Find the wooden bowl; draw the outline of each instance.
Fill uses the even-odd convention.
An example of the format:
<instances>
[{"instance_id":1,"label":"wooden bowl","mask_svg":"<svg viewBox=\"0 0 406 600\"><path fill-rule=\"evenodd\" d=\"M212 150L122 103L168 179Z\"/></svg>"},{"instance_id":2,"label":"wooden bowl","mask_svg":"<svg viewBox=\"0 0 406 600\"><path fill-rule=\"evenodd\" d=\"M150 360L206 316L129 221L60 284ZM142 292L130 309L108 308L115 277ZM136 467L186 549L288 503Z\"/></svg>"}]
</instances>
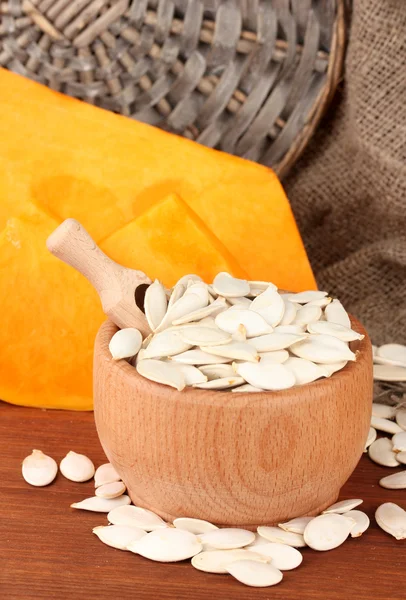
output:
<instances>
[{"instance_id":1,"label":"wooden bowl","mask_svg":"<svg viewBox=\"0 0 406 600\"><path fill-rule=\"evenodd\" d=\"M357 360L329 378L283 391L249 394L187 389L180 392L140 377L134 367L125 361L113 361L108 348L109 341L118 328L109 320L101 326L96 340L94 358L94 409L98 434L106 455L122 477L134 504L152 510L167 520L185 516L206 519L217 524L253 528L262 524L274 524L298 516L316 514L336 501L341 487L352 473L362 454L370 424L372 389L372 357L370 341L361 325L353 319L353 328L365 335L364 341L353 343L353 350L358 349Z\"/></svg>"}]
</instances>

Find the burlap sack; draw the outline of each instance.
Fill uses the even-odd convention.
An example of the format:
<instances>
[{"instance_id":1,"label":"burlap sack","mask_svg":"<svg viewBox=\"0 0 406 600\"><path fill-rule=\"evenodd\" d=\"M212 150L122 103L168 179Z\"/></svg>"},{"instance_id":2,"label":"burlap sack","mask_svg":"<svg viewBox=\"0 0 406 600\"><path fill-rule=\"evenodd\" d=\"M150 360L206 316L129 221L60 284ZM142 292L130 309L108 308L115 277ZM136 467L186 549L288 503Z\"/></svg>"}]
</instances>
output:
<instances>
[{"instance_id":1,"label":"burlap sack","mask_svg":"<svg viewBox=\"0 0 406 600\"><path fill-rule=\"evenodd\" d=\"M406 0L354 0L349 43L346 60L345 82L337 92L335 102L304 154L284 182L321 289L329 290L338 296L349 310L363 321L376 345L388 342L406 343Z\"/></svg>"}]
</instances>

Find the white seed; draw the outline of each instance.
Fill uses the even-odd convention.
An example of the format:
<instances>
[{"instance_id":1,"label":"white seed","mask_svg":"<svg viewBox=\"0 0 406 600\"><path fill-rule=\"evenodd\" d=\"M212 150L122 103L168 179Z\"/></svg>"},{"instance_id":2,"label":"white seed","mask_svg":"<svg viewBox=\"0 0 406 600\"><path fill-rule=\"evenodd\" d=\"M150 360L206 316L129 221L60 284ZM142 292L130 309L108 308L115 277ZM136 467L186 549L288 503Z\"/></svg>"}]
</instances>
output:
<instances>
[{"instance_id":1,"label":"white seed","mask_svg":"<svg viewBox=\"0 0 406 600\"><path fill-rule=\"evenodd\" d=\"M211 316L216 316L220 312L224 310L227 306L225 299L219 298L211 304L207 306L193 311L177 319L173 320L173 325L180 325L192 322L200 321L199 325L203 324L201 320Z\"/></svg>"},{"instance_id":2,"label":"white seed","mask_svg":"<svg viewBox=\"0 0 406 600\"><path fill-rule=\"evenodd\" d=\"M319 291L304 291L299 293L291 294L287 294L287 299L293 302L300 304L306 304L315 300L319 300L324 298L327 296L327 292Z\"/></svg>"},{"instance_id":3,"label":"white seed","mask_svg":"<svg viewBox=\"0 0 406 600\"><path fill-rule=\"evenodd\" d=\"M203 346L216 346L226 344L232 340L231 335L217 328L217 329L201 326L192 326L182 330L180 334L184 342L192 345Z\"/></svg>"},{"instance_id":4,"label":"white seed","mask_svg":"<svg viewBox=\"0 0 406 600\"><path fill-rule=\"evenodd\" d=\"M114 525L121 525L137 527L146 531L154 531L154 530L166 528L167 524L156 514L149 510L131 505L132 506L122 506L110 511L107 516L109 522Z\"/></svg>"},{"instance_id":5,"label":"white seed","mask_svg":"<svg viewBox=\"0 0 406 600\"><path fill-rule=\"evenodd\" d=\"M386 359L400 364L406 366L406 345L398 344L386 344L379 347L376 353L377 357Z\"/></svg>"},{"instance_id":6,"label":"white seed","mask_svg":"<svg viewBox=\"0 0 406 600\"><path fill-rule=\"evenodd\" d=\"M57 474L58 468L56 461L51 457L43 453L42 451L33 449L32 454L25 458L22 464L22 476L26 482L33 486L40 487L48 485L54 480Z\"/></svg>"},{"instance_id":7,"label":"white seed","mask_svg":"<svg viewBox=\"0 0 406 600\"><path fill-rule=\"evenodd\" d=\"M174 528L167 528L161 530L153 531L142 537L140 540L130 543L127 548L131 551L151 560L161 562L176 562L191 558L202 551L202 546L195 535L189 532Z\"/></svg>"},{"instance_id":8,"label":"white seed","mask_svg":"<svg viewBox=\"0 0 406 600\"><path fill-rule=\"evenodd\" d=\"M226 566L239 560L252 560L265 563L269 562L268 558L247 549L233 549L229 550L220 550L204 551L194 556L191 562L192 566L198 570L210 573L227 573Z\"/></svg>"},{"instance_id":9,"label":"white seed","mask_svg":"<svg viewBox=\"0 0 406 600\"><path fill-rule=\"evenodd\" d=\"M354 524L352 520L340 514L322 514L311 521L306 527L304 533L304 539L307 545L313 549L319 551L328 551L341 545L347 539Z\"/></svg>"},{"instance_id":10,"label":"white seed","mask_svg":"<svg viewBox=\"0 0 406 600\"><path fill-rule=\"evenodd\" d=\"M135 328L125 328L116 332L111 339L109 345L109 349L114 360L118 360L131 357L136 355L140 349L142 344L142 336L139 330Z\"/></svg>"},{"instance_id":11,"label":"white seed","mask_svg":"<svg viewBox=\"0 0 406 600\"><path fill-rule=\"evenodd\" d=\"M154 359L145 359L138 363L136 369L140 375L152 381L173 387L180 391L184 389L185 385L185 378L181 370L175 365L171 363L167 363Z\"/></svg>"},{"instance_id":12,"label":"white seed","mask_svg":"<svg viewBox=\"0 0 406 600\"><path fill-rule=\"evenodd\" d=\"M283 298L284 304L285 304L284 313L280 323L281 326L287 326L291 324L292 324L295 319L298 308L299 305L292 302L291 302L285 298Z\"/></svg>"},{"instance_id":13,"label":"white seed","mask_svg":"<svg viewBox=\"0 0 406 600\"><path fill-rule=\"evenodd\" d=\"M199 536L200 541L205 544L208 544L212 547L220 550L224 550L237 548L241 548L250 544L255 538L255 534L252 532L247 530L236 528L222 528L205 533Z\"/></svg>"},{"instance_id":14,"label":"white seed","mask_svg":"<svg viewBox=\"0 0 406 600\"><path fill-rule=\"evenodd\" d=\"M341 325L351 329L351 322L349 317L343 306L339 300L335 299L325 308L325 316L327 321Z\"/></svg>"},{"instance_id":15,"label":"white seed","mask_svg":"<svg viewBox=\"0 0 406 600\"><path fill-rule=\"evenodd\" d=\"M112 525L108 526L99 526L93 528L93 533L105 544L114 548L122 550L127 550L128 545L142 538L147 533L144 531L136 527L117 525Z\"/></svg>"},{"instance_id":16,"label":"white seed","mask_svg":"<svg viewBox=\"0 0 406 600\"><path fill-rule=\"evenodd\" d=\"M404 464L406 464L406 452L401 452L396 454L396 459L399 463Z\"/></svg>"},{"instance_id":17,"label":"white seed","mask_svg":"<svg viewBox=\"0 0 406 600\"><path fill-rule=\"evenodd\" d=\"M340 514L346 513L351 510L363 503L363 499L345 499L347 500L340 501L335 503L323 511L323 514L329 514L333 513Z\"/></svg>"},{"instance_id":18,"label":"white seed","mask_svg":"<svg viewBox=\"0 0 406 600\"><path fill-rule=\"evenodd\" d=\"M249 384L244 384L230 390L233 392L247 393L260 392L264 391L264 390L253 386Z\"/></svg>"},{"instance_id":19,"label":"white seed","mask_svg":"<svg viewBox=\"0 0 406 600\"><path fill-rule=\"evenodd\" d=\"M243 308L249 308L252 302L253 301L246 297L230 298L230 297L226 300L232 305L238 305L242 307Z\"/></svg>"},{"instance_id":20,"label":"white seed","mask_svg":"<svg viewBox=\"0 0 406 600\"><path fill-rule=\"evenodd\" d=\"M202 383L206 382L208 379L206 375L202 373L202 371L196 367L192 365L182 364L183 363L178 363L180 369L183 374L185 381L186 386L191 386L195 384Z\"/></svg>"},{"instance_id":21,"label":"white seed","mask_svg":"<svg viewBox=\"0 0 406 600\"><path fill-rule=\"evenodd\" d=\"M395 382L397 381L402 382L406 381L406 368L398 366L388 365L374 364L373 369L373 376L375 380L391 382Z\"/></svg>"},{"instance_id":22,"label":"white seed","mask_svg":"<svg viewBox=\"0 0 406 600\"><path fill-rule=\"evenodd\" d=\"M392 419L395 417L396 413L396 408L391 406L378 403L373 402L375 403L372 403L372 415L376 417L387 419Z\"/></svg>"},{"instance_id":23,"label":"white seed","mask_svg":"<svg viewBox=\"0 0 406 600\"><path fill-rule=\"evenodd\" d=\"M302 358L292 357L283 363L285 367L292 371L297 385L303 385L314 381L320 378L328 376L328 372L322 366Z\"/></svg>"},{"instance_id":24,"label":"white seed","mask_svg":"<svg viewBox=\"0 0 406 600\"><path fill-rule=\"evenodd\" d=\"M290 347L291 352L301 358L304 358L313 362L324 364L333 363L344 360L351 361L355 361L355 354L349 349L348 344L332 336L324 335L311 335L305 339L295 344Z\"/></svg>"},{"instance_id":25,"label":"white seed","mask_svg":"<svg viewBox=\"0 0 406 600\"><path fill-rule=\"evenodd\" d=\"M395 434L403 431L400 426L396 423L392 421L380 417L376 417L372 415L371 420L371 426L380 431L386 432L388 433Z\"/></svg>"},{"instance_id":26,"label":"white seed","mask_svg":"<svg viewBox=\"0 0 406 600\"><path fill-rule=\"evenodd\" d=\"M361 340L366 336L360 334L353 330L338 324L325 321L321 321L311 323L307 326L308 332L315 334L323 334L330 335L337 338L343 340L341 341L349 342L357 340Z\"/></svg>"},{"instance_id":27,"label":"white seed","mask_svg":"<svg viewBox=\"0 0 406 600\"><path fill-rule=\"evenodd\" d=\"M183 517L184 518L176 518L173 522L173 524L176 528L187 531L196 535L206 533L209 531L217 530L219 528L217 526L207 521L199 519Z\"/></svg>"},{"instance_id":28,"label":"white seed","mask_svg":"<svg viewBox=\"0 0 406 600\"><path fill-rule=\"evenodd\" d=\"M184 295L186 296L190 294L195 294L200 298L202 306L208 306L210 298L209 297L209 293L207 284L203 282L195 282L189 281L187 288Z\"/></svg>"},{"instance_id":29,"label":"white seed","mask_svg":"<svg viewBox=\"0 0 406 600\"><path fill-rule=\"evenodd\" d=\"M182 335L182 330L166 330L156 334L151 341L148 347L144 352L143 359L152 359L166 357L181 353L191 348L194 345L186 342Z\"/></svg>"},{"instance_id":30,"label":"white seed","mask_svg":"<svg viewBox=\"0 0 406 600\"><path fill-rule=\"evenodd\" d=\"M221 378L215 379L207 382L193 385L194 388L205 389L221 390L226 389L240 385L244 383L244 379L242 377L238 377L234 376L235 377Z\"/></svg>"},{"instance_id":31,"label":"white seed","mask_svg":"<svg viewBox=\"0 0 406 600\"><path fill-rule=\"evenodd\" d=\"M125 493L126 489L125 484L121 481L117 482L113 482L97 487L95 492L96 496L103 498L115 498L120 496Z\"/></svg>"},{"instance_id":32,"label":"white seed","mask_svg":"<svg viewBox=\"0 0 406 600\"><path fill-rule=\"evenodd\" d=\"M295 548L284 544L272 542L268 542L261 545L253 546L252 551L263 555L272 559L272 566L282 571L295 569L301 564L303 557L301 553Z\"/></svg>"},{"instance_id":33,"label":"white seed","mask_svg":"<svg viewBox=\"0 0 406 600\"><path fill-rule=\"evenodd\" d=\"M333 375L334 373L339 371L343 369L347 364L348 361L344 360L346 361L341 361L323 365L324 369L328 372L329 376Z\"/></svg>"},{"instance_id":34,"label":"white seed","mask_svg":"<svg viewBox=\"0 0 406 600\"><path fill-rule=\"evenodd\" d=\"M399 426L404 430L406 431L406 408L402 408L396 411L396 421Z\"/></svg>"},{"instance_id":35,"label":"white seed","mask_svg":"<svg viewBox=\"0 0 406 600\"><path fill-rule=\"evenodd\" d=\"M216 325L221 329L231 334L237 333L240 324L244 325L248 338L249 338L272 332L272 328L259 314L254 311L245 309L240 309L237 305L217 315L215 319Z\"/></svg>"},{"instance_id":36,"label":"white seed","mask_svg":"<svg viewBox=\"0 0 406 600\"><path fill-rule=\"evenodd\" d=\"M235 373L232 365L228 364L213 364L209 365L203 365L199 367L199 370L206 376L209 381L216 379L231 377L235 377Z\"/></svg>"},{"instance_id":37,"label":"white seed","mask_svg":"<svg viewBox=\"0 0 406 600\"><path fill-rule=\"evenodd\" d=\"M113 510L119 507L123 507L131 503L130 497L126 495L122 495L119 497L110 499L102 498L96 496L88 498L80 502L75 503L71 504L71 508L80 509L95 512L109 513Z\"/></svg>"},{"instance_id":38,"label":"white seed","mask_svg":"<svg viewBox=\"0 0 406 600\"><path fill-rule=\"evenodd\" d=\"M278 325L278 326L274 328L274 333L278 333L279 334L283 333L294 334L304 336L302 335L306 333L306 326L304 325L295 324L292 324L288 325Z\"/></svg>"},{"instance_id":39,"label":"white seed","mask_svg":"<svg viewBox=\"0 0 406 600\"><path fill-rule=\"evenodd\" d=\"M396 473L392 474L381 479L378 483L383 487L389 489L406 489L406 470Z\"/></svg>"},{"instance_id":40,"label":"white seed","mask_svg":"<svg viewBox=\"0 0 406 600\"><path fill-rule=\"evenodd\" d=\"M261 315L269 325L273 327L278 325L281 321L283 317L285 309L285 304L283 298L273 288L269 288L254 299L249 308L249 310L254 311Z\"/></svg>"},{"instance_id":41,"label":"white seed","mask_svg":"<svg viewBox=\"0 0 406 600\"><path fill-rule=\"evenodd\" d=\"M364 449L364 452L367 452L368 449L371 444L375 441L377 437L377 433L375 429L372 427L370 427Z\"/></svg>"},{"instance_id":42,"label":"white seed","mask_svg":"<svg viewBox=\"0 0 406 600\"><path fill-rule=\"evenodd\" d=\"M155 280L147 289L145 294L144 303L145 316L152 331L158 327L165 315L167 308L167 300L166 291L162 283L157 280Z\"/></svg>"},{"instance_id":43,"label":"white seed","mask_svg":"<svg viewBox=\"0 0 406 600\"><path fill-rule=\"evenodd\" d=\"M307 525L314 517L299 517L291 520L285 523L278 524L278 527L286 531L296 533L303 535L304 530Z\"/></svg>"},{"instance_id":44,"label":"white seed","mask_svg":"<svg viewBox=\"0 0 406 600\"><path fill-rule=\"evenodd\" d=\"M75 482L83 482L87 481L93 477L95 473L95 468L93 462L85 455L70 451L61 461L59 467L63 476L68 479Z\"/></svg>"},{"instance_id":45,"label":"white seed","mask_svg":"<svg viewBox=\"0 0 406 600\"><path fill-rule=\"evenodd\" d=\"M169 310L184 294L186 290L186 284L178 283L177 283L173 289L169 299L167 310Z\"/></svg>"},{"instance_id":46,"label":"white seed","mask_svg":"<svg viewBox=\"0 0 406 600\"><path fill-rule=\"evenodd\" d=\"M246 330L244 326L245 325L240 324L237 331L232 335L232 337L233 341L238 342L245 342L247 338Z\"/></svg>"},{"instance_id":47,"label":"white seed","mask_svg":"<svg viewBox=\"0 0 406 600\"><path fill-rule=\"evenodd\" d=\"M269 587L277 584L282 580L283 576L282 572L270 564L268 564L251 560L242 560L233 562L226 566L226 570L236 579L247 586L256 587Z\"/></svg>"},{"instance_id":48,"label":"white seed","mask_svg":"<svg viewBox=\"0 0 406 600\"><path fill-rule=\"evenodd\" d=\"M260 363L243 362L235 365L236 371L248 384L265 390L269 390L273 391L286 389L295 385L295 377L293 373L282 364L268 362Z\"/></svg>"},{"instance_id":49,"label":"white seed","mask_svg":"<svg viewBox=\"0 0 406 600\"><path fill-rule=\"evenodd\" d=\"M259 353L259 355L261 362L268 362L268 361L276 363L284 363L288 360L289 356L289 354L287 350L279 350L275 351L265 352Z\"/></svg>"},{"instance_id":50,"label":"white seed","mask_svg":"<svg viewBox=\"0 0 406 600\"><path fill-rule=\"evenodd\" d=\"M122 480L120 476L115 469L111 463L105 463L97 468L94 476L95 484L96 488L102 485Z\"/></svg>"},{"instance_id":51,"label":"white seed","mask_svg":"<svg viewBox=\"0 0 406 600\"><path fill-rule=\"evenodd\" d=\"M275 542L279 543L286 544L293 547L302 547L306 546L303 535L296 533L286 531L278 527L263 526L259 526L257 530L260 536L266 539L271 542Z\"/></svg>"},{"instance_id":52,"label":"white seed","mask_svg":"<svg viewBox=\"0 0 406 600\"><path fill-rule=\"evenodd\" d=\"M229 359L225 357L220 357L217 355L210 354L199 349L192 349L172 357L173 361L185 364L198 365L207 365L212 364L225 363L229 362Z\"/></svg>"},{"instance_id":53,"label":"white seed","mask_svg":"<svg viewBox=\"0 0 406 600\"><path fill-rule=\"evenodd\" d=\"M179 280L176 285L184 285L185 287L191 282L202 282L202 278L199 276L195 274L188 274L183 276L182 276Z\"/></svg>"},{"instance_id":54,"label":"white seed","mask_svg":"<svg viewBox=\"0 0 406 600\"><path fill-rule=\"evenodd\" d=\"M257 545L261 545L265 543L265 542L264 538L257 533L255 533L255 540L245 547L246 549L250 549Z\"/></svg>"},{"instance_id":55,"label":"white seed","mask_svg":"<svg viewBox=\"0 0 406 600\"><path fill-rule=\"evenodd\" d=\"M359 537L367 530L370 524L370 520L368 516L364 512L357 510L351 510L347 512L342 516L350 519L354 522L351 529L350 534L352 538Z\"/></svg>"},{"instance_id":56,"label":"white seed","mask_svg":"<svg viewBox=\"0 0 406 600\"><path fill-rule=\"evenodd\" d=\"M406 451L406 431L401 430L401 432L398 432L392 437L393 449L394 452L398 453Z\"/></svg>"},{"instance_id":57,"label":"white seed","mask_svg":"<svg viewBox=\"0 0 406 600\"><path fill-rule=\"evenodd\" d=\"M324 308L329 304L332 302L332 298L327 296L326 297L318 299L313 300L306 304L309 305L314 306L318 306L322 308Z\"/></svg>"},{"instance_id":58,"label":"white seed","mask_svg":"<svg viewBox=\"0 0 406 600\"><path fill-rule=\"evenodd\" d=\"M380 438L376 440L369 446L368 451L369 456L374 462L383 466L391 467L395 467L399 466L396 455L393 451L393 444L390 439L385 437L386 438Z\"/></svg>"},{"instance_id":59,"label":"white seed","mask_svg":"<svg viewBox=\"0 0 406 600\"><path fill-rule=\"evenodd\" d=\"M202 346L200 350L217 356L226 357L233 360L242 360L252 362L258 362L259 358L258 354L254 347L250 344L245 342L233 342L219 346Z\"/></svg>"},{"instance_id":60,"label":"white seed","mask_svg":"<svg viewBox=\"0 0 406 600\"><path fill-rule=\"evenodd\" d=\"M183 317L206 306L207 306L199 295L192 293L186 294L186 293L173 303L173 305L168 304L168 309L161 323L155 331L156 333L165 329L171 325L176 321L178 322Z\"/></svg>"},{"instance_id":61,"label":"white seed","mask_svg":"<svg viewBox=\"0 0 406 600\"><path fill-rule=\"evenodd\" d=\"M213 287L216 293L221 296L228 298L229 297L236 297L245 296L249 294L250 290L250 286L246 280L238 279L233 277L225 272L221 272L217 274L213 281Z\"/></svg>"},{"instance_id":62,"label":"white seed","mask_svg":"<svg viewBox=\"0 0 406 600\"><path fill-rule=\"evenodd\" d=\"M267 352L285 349L307 338L307 334L279 333L275 332L250 339L249 343L259 352Z\"/></svg>"},{"instance_id":63,"label":"white seed","mask_svg":"<svg viewBox=\"0 0 406 600\"><path fill-rule=\"evenodd\" d=\"M398 540L406 539L406 512L404 509L393 503L385 503L380 505L376 511L375 516L377 524L385 531L390 534Z\"/></svg>"},{"instance_id":64,"label":"white seed","mask_svg":"<svg viewBox=\"0 0 406 600\"><path fill-rule=\"evenodd\" d=\"M306 304L299 309L295 317L294 324L304 325L309 326L309 324L313 324L317 322L321 318L322 314L322 310L320 307L308 304Z\"/></svg>"}]
</instances>

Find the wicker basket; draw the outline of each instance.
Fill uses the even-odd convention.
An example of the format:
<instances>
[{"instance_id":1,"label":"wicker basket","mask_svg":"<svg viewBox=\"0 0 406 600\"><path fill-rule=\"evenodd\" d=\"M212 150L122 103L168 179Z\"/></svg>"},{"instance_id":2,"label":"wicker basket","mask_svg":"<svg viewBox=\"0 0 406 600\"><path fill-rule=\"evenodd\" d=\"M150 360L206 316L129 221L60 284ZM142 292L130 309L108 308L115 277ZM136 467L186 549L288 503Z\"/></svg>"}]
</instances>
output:
<instances>
[{"instance_id":1,"label":"wicker basket","mask_svg":"<svg viewBox=\"0 0 406 600\"><path fill-rule=\"evenodd\" d=\"M149 123L213 147L271 166L283 176L307 143L331 97L341 74L344 50L344 0L8 0L0 1L0 65L45 84L52 88L102 107Z\"/></svg>"}]
</instances>

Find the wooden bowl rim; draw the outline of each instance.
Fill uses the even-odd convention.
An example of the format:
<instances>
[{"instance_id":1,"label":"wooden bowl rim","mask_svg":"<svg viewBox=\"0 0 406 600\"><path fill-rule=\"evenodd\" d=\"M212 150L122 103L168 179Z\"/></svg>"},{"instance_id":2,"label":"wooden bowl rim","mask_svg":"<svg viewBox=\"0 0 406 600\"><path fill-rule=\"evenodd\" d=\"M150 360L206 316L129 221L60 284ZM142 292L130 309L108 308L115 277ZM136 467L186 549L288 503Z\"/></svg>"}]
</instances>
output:
<instances>
[{"instance_id":1,"label":"wooden bowl rim","mask_svg":"<svg viewBox=\"0 0 406 600\"><path fill-rule=\"evenodd\" d=\"M364 369L368 360L372 370L371 343L367 332L358 320L350 316L353 329L365 336L363 340L350 343L351 348L358 353L356 361L349 361L345 367L328 378L321 379L310 383L278 391L268 391L253 393L232 393L228 391L205 390L188 387L180 392L173 388L147 380L138 374L135 367L131 365L125 360L113 361L109 349L109 342L119 328L109 319L102 324L96 336L94 351L95 360L103 361L109 365L104 367L109 369L114 373L114 377L124 377L133 388L140 388L144 385L149 386L149 393L154 389L157 396L167 396L168 401L182 401L195 404L223 406L229 408L236 408L247 404L247 399L251 404L271 400L273 407L284 404L289 400L301 401L307 396L306 391L311 388L314 401L322 396L325 396L327 387L330 395L342 388L343 380L354 380ZM304 393L297 393L300 388Z\"/></svg>"}]
</instances>

